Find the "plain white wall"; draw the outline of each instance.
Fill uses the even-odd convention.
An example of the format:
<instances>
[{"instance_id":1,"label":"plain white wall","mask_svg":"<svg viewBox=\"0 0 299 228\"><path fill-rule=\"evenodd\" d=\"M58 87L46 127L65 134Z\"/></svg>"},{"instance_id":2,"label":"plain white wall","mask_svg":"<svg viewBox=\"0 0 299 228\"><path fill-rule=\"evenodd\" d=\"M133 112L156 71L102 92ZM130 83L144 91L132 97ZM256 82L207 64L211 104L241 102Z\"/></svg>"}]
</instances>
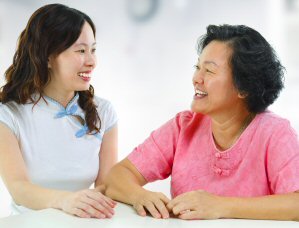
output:
<instances>
[{"instance_id":1,"label":"plain white wall","mask_svg":"<svg viewBox=\"0 0 299 228\"><path fill-rule=\"evenodd\" d=\"M292 10L288 10L283 0L243 0L158 0L158 9L148 20L142 22L134 20L129 14L128 7L143 1L143 5L136 5L140 11L146 10L146 6L152 0L88 0L84 1L76 0L59 2L78 9L88 14L94 21L97 27L97 43L98 67L94 73L92 81L97 95L109 99L113 104L118 112L120 129L119 136L119 158L122 159L148 136L150 132L172 117L178 112L189 108L193 94L191 80L197 57L195 49L197 38L204 33L207 24L245 24L258 30L273 45L287 70L285 88L280 97L270 109L290 120L295 129L299 132L298 108L297 103L299 79L297 75L299 71L297 56L299 49L297 42L299 36L297 30L299 23L297 6ZM0 0L0 83L3 84L3 76L6 69L11 63L15 48L17 38L25 26L31 14L39 7L47 3L55 3L55 1L14 0ZM0 182L0 216L8 215L9 196ZM146 186L147 188L163 192L169 195L169 178L165 181L157 182Z\"/></svg>"}]
</instances>

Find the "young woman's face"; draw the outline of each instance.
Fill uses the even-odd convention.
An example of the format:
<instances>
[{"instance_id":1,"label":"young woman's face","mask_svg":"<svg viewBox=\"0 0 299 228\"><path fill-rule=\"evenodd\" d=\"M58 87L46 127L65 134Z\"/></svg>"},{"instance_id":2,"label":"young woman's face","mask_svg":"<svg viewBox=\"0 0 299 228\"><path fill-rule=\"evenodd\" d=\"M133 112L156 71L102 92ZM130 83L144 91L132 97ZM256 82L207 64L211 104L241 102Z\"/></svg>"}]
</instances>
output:
<instances>
[{"instance_id":1,"label":"young woman's face","mask_svg":"<svg viewBox=\"0 0 299 228\"><path fill-rule=\"evenodd\" d=\"M79 37L75 43L67 49L54 58L50 56L48 65L50 72L50 87L56 90L61 90L67 92L81 91L89 89L92 72L96 65L96 54L95 56L96 44L95 39L92 28L86 21L83 26L82 31Z\"/></svg>"},{"instance_id":2,"label":"young woman's face","mask_svg":"<svg viewBox=\"0 0 299 228\"><path fill-rule=\"evenodd\" d=\"M191 107L192 111L209 115L217 115L232 110L240 105L245 105L244 100L239 94L233 83L232 71L229 62L232 52L232 50L226 43L218 41L212 41L204 48L199 58L193 78L193 82L195 93Z\"/></svg>"}]
</instances>

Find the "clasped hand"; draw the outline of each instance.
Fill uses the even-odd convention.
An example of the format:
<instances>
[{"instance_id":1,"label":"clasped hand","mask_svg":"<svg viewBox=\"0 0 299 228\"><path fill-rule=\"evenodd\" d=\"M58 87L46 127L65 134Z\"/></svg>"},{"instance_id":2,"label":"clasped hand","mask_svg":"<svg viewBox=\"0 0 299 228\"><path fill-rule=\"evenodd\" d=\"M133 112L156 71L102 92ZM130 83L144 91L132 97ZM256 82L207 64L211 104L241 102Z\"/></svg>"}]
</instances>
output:
<instances>
[{"instance_id":1,"label":"clasped hand","mask_svg":"<svg viewBox=\"0 0 299 228\"><path fill-rule=\"evenodd\" d=\"M147 211L155 218L168 218L171 212L177 217L181 219L216 219L222 217L221 208L221 197L211 194L202 190L193 191L182 194L171 200L166 197L163 193L153 192L145 190L140 194L139 193L133 205L139 215L145 216Z\"/></svg>"}]
</instances>

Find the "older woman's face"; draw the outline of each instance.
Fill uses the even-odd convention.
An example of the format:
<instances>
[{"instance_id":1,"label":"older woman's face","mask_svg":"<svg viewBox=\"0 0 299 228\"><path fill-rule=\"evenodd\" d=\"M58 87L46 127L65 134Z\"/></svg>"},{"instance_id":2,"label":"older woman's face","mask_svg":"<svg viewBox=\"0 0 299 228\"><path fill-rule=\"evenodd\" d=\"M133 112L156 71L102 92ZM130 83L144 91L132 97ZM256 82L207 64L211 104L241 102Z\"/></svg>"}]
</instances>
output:
<instances>
[{"instance_id":1,"label":"older woman's face","mask_svg":"<svg viewBox=\"0 0 299 228\"><path fill-rule=\"evenodd\" d=\"M224 42L216 41L212 41L204 48L199 58L193 78L193 82L195 93L191 107L192 111L212 116L221 114L232 111L240 105L245 105L243 99L238 96L238 92L233 84L232 71L229 62L232 53L232 49Z\"/></svg>"}]
</instances>

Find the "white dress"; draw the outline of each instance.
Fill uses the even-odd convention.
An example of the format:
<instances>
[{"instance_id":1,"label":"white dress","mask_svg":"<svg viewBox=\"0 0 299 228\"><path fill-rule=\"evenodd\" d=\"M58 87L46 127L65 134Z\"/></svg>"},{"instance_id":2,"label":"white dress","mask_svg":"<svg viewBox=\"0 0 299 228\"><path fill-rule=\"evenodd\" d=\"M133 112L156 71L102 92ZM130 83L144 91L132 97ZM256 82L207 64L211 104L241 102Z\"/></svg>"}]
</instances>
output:
<instances>
[{"instance_id":1,"label":"white dress","mask_svg":"<svg viewBox=\"0 0 299 228\"><path fill-rule=\"evenodd\" d=\"M32 104L27 104L21 105L14 102L9 102L5 104L0 103L0 121L9 127L17 138L21 152L27 168L28 175L32 183L48 188L62 190L75 191L88 188L93 184L98 174L100 150L103 135L117 123L117 116L113 107L109 101L96 97L94 100L97 106L97 110L101 120L101 129L99 133L94 135L86 134L87 128L79 119L84 119L85 114L78 104L79 95L77 94L65 108L57 102L50 98L45 96L45 100L41 99L36 105ZM17 205L12 201L12 213L20 213L29 209Z\"/></svg>"}]
</instances>

